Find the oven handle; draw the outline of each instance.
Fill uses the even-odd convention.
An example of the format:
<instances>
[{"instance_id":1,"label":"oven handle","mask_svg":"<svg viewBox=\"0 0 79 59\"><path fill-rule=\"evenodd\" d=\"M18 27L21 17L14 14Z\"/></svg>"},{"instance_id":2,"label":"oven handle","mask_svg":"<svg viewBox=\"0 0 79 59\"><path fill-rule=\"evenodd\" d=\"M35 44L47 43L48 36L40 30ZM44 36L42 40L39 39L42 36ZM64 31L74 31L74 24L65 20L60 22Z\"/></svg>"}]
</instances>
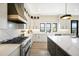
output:
<instances>
[{"instance_id":1,"label":"oven handle","mask_svg":"<svg viewBox=\"0 0 79 59\"><path fill-rule=\"evenodd\" d=\"M25 57L27 55L31 48L30 45L25 52Z\"/></svg>"}]
</instances>

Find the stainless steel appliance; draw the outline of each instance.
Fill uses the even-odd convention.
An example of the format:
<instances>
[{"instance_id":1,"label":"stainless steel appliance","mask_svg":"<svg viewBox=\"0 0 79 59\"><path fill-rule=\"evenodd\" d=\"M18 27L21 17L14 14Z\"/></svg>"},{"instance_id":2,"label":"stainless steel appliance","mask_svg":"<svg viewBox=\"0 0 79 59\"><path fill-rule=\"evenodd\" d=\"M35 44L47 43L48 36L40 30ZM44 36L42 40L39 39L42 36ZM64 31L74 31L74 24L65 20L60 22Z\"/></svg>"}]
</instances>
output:
<instances>
[{"instance_id":1,"label":"stainless steel appliance","mask_svg":"<svg viewBox=\"0 0 79 59\"><path fill-rule=\"evenodd\" d=\"M31 52L32 41L30 37L28 39L24 41L21 45L21 55L24 56L29 56Z\"/></svg>"},{"instance_id":2,"label":"stainless steel appliance","mask_svg":"<svg viewBox=\"0 0 79 59\"><path fill-rule=\"evenodd\" d=\"M29 37L17 37L12 39L5 42L2 42L2 44L21 44L20 49L20 54L21 56L25 56L30 55L30 51L32 44L31 36Z\"/></svg>"}]
</instances>

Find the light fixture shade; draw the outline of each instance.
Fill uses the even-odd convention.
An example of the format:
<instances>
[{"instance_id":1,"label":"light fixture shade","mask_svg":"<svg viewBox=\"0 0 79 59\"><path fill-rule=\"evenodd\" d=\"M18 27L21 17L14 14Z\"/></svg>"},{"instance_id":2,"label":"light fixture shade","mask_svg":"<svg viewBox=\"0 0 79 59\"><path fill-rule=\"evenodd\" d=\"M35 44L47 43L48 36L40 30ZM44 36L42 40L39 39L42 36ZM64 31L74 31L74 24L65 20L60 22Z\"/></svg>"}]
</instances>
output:
<instances>
[{"instance_id":1,"label":"light fixture shade","mask_svg":"<svg viewBox=\"0 0 79 59\"><path fill-rule=\"evenodd\" d=\"M72 18L71 14L66 14L62 16L61 15L60 19L71 19Z\"/></svg>"}]
</instances>

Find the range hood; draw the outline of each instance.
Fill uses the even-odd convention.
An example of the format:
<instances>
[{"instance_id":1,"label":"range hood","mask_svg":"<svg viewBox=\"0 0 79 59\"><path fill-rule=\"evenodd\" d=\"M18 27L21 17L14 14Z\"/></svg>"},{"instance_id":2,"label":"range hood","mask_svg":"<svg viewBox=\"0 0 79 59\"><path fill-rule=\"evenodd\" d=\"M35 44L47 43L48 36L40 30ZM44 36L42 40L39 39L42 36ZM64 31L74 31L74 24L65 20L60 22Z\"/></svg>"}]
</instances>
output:
<instances>
[{"instance_id":1,"label":"range hood","mask_svg":"<svg viewBox=\"0 0 79 59\"><path fill-rule=\"evenodd\" d=\"M26 23L26 20L25 20L21 17L18 15L8 15L8 20L12 22L19 23Z\"/></svg>"},{"instance_id":2,"label":"range hood","mask_svg":"<svg viewBox=\"0 0 79 59\"><path fill-rule=\"evenodd\" d=\"M24 4L22 3L8 3L8 21L14 22L17 23L26 23L27 21L25 16L24 15Z\"/></svg>"}]
</instances>

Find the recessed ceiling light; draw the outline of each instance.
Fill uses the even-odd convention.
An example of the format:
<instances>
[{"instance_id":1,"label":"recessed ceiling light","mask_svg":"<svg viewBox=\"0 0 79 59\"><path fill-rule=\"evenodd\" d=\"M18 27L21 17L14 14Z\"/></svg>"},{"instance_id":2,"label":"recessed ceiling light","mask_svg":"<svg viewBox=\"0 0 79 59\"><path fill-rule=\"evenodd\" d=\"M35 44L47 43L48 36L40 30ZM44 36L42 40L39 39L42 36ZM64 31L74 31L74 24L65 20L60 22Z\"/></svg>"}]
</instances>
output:
<instances>
[{"instance_id":1,"label":"recessed ceiling light","mask_svg":"<svg viewBox=\"0 0 79 59\"><path fill-rule=\"evenodd\" d=\"M31 16L31 19L33 19L33 16Z\"/></svg>"},{"instance_id":2,"label":"recessed ceiling light","mask_svg":"<svg viewBox=\"0 0 79 59\"><path fill-rule=\"evenodd\" d=\"M34 19L36 19L36 16L34 16Z\"/></svg>"},{"instance_id":3,"label":"recessed ceiling light","mask_svg":"<svg viewBox=\"0 0 79 59\"><path fill-rule=\"evenodd\" d=\"M39 16L37 16L37 19L39 19Z\"/></svg>"}]
</instances>

